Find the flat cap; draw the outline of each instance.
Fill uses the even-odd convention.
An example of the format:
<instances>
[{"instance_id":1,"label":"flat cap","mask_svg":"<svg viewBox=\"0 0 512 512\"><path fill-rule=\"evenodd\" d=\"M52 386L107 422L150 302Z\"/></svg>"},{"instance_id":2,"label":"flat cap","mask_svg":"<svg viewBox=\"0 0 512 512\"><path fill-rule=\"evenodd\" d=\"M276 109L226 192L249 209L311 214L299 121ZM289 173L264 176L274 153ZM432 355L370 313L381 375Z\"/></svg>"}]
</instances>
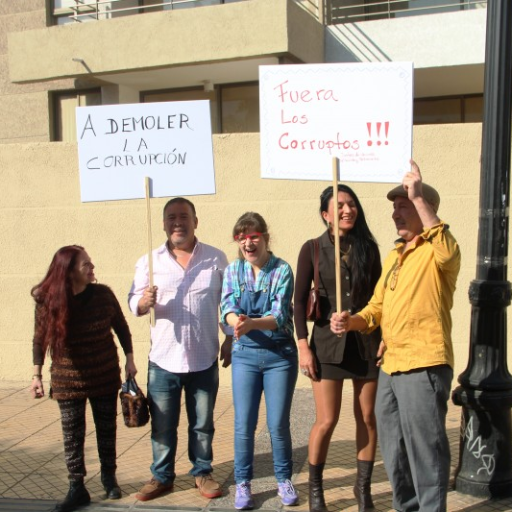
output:
<instances>
[{"instance_id":1,"label":"flat cap","mask_svg":"<svg viewBox=\"0 0 512 512\"><path fill-rule=\"evenodd\" d=\"M428 203L432 206L436 213L438 209L440 204L440 197L438 192L434 188L430 186L425 183L422 183L423 196ZM408 199L407 191L403 187L403 185L399 185L388 192L387 197L390 201L394 201L395 197L403 197Z\"/></svg>"}]
</instances>

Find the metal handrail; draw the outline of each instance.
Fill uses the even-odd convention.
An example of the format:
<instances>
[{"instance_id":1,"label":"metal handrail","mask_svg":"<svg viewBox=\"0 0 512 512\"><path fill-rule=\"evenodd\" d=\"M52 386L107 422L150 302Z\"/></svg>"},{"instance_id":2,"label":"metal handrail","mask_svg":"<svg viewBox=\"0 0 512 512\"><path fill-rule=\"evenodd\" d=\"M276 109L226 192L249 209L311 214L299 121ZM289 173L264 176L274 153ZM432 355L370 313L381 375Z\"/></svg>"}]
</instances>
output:
<instances>
[{"instance_id":1,"label":"metal handrail","mask_svg":"<svg viewBox=\"0 0 512 512\"><path fill-rule=\"evenodd\" d=\"M340 0L293 0L323 24L333 24L365 20L389 18L399 15L408 15L429 14L433 12L448 11L458 8L464 10L486 6L488 0L448 0L440 5L427 5L419 7L409 6L409 0L375 0L367 4L362 0L360 4L344 5L339 5ZM171 9L175 6L197 3L201 0L162 0L158 3L147 5L139 5L131 7L124 7L120 5L126 0L74 0L75 5L62 9L54 10L54 14L64 11L73 12L69 16L74 22L80 22L86 19L98 20L116 14L136 14L154 11L156 9L166 7ZM381 11L373 12L369 11L383 7ZM235 0L239 1L249 1L247 0ZM220 5L222 0L218 0Z\"/></svg>"},{"instance_id":2,"label":"metal handrail","mask_svg":"<svg viewBox=\"0 0 512 512\"><path fill-rule=\"evenodd\" d=\"M157 8L162 7L172 7L175 5L192 4L201 0L169 0L158 3L147 5L141 5L130 7L116 7L112 8L112 4L121 3L126 0L96 0L88 2L81 0L74 0L75 5L67 7L67 10L74 12L68 16L76 22L81 22L83 18L90 18L98 20L110 14L119 13L129 13L132 11L139 13L147 11L153 11ZM101 8L103 5L110 7L102 11ZM248 1L246 0L237 0L240 1Z\"/></svg>"},{"instance_id":3,"label":"metal handrail","mask_svg":"<svg viewBox=\"0 0 512 512\"><path fill-rule=\"evenodd\" d=\"M427 14L434 12L444 11L448 12L454 8L461 10L468 10L474 8L482 7L487 4L487 0L466 0L462 1L447 0L445 4L428 5L417 7L408 7L409 0L377 0L370 3L366 3L346 5L336 5L336 0L331 0L330 4L330 24L350 22L356 19L360 19L369 20L373 18L394 17L398 14L408 14L412 15ZM371 8L377 8L380 7L388 7L376 12L371 12ZM399 8L400 5L405 5L405 8ZM359 8L360 12L354 14ZM343 13L348 12L348 14Z\"/></svg>"},{"instance_id":4,"label":"metal handrail","mask_svg":"<svg viewBox=\"0 0 512 512\"><path fill-rule=\"evenodd\" d=\"M60 13L65 10L73 12L68 17L76 22L81 22L83 17L98 20L110 14L117 13L123 13L130 14L131 11L137 11L136 14L148 11L153 11L161 7L169 7L178 6L184 4L193 4L201 0L161 0L161 2L148 5L141 5L130 7L116 7L112 8L112 4L121 3L126 0L96 0L87 2L83 0L74 0L75 6L70 6L65 9L59 9ZM293 0L305 10L323 23L326 0ZM101 10L102 5L108 5L109 9ZM248 1L246 0L234 0L237 1ZM53 14L57 14L56 9Z\"/></svg>"}]
</instances>

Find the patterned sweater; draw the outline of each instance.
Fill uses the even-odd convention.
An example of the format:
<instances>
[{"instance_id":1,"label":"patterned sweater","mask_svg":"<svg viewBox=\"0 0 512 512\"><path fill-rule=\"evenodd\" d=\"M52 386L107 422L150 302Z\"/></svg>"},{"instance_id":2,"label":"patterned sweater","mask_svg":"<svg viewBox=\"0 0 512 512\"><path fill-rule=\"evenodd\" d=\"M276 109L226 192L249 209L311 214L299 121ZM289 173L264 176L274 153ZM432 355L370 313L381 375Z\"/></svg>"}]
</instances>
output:
<instances>
[{"instance_id":1,"label":"patterned sweater","mask_svg":"<svg viewBox=\"0 0 512 512\"><path fill-rule=\"evenodd\" d=\"M74 296L68 324L68 332L64 352L57 358L52 358L51 371L51 384L50 397L60 400L84 398L104 395L116 392L120 388L121 380L118 354L112 331L116 333L125 354L132 353L132 343L130 331L119 304L112 290L105 285L91 284L82 292ZM42 339L33 338L33 362L37 365L43 365L45 356L42 347ZM41 305L36 305L35 317L36 329L43 320Z\"/></svg>"}]
</instances>

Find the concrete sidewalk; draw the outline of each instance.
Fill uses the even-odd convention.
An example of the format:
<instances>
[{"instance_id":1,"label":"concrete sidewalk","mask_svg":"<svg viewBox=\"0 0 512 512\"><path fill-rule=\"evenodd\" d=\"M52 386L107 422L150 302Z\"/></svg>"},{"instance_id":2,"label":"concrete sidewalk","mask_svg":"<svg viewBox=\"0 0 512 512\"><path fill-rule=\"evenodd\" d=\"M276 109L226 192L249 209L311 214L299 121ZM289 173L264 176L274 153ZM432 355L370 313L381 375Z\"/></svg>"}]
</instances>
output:
<instances>
[{"instance_id":1,"label":"concrete sidewalk","mask_svg":"<svg viewBox=\"0 0 512 512\"><path fill-rule=\"evenodd\" d=\"M66 494L68 486L64 461L60 419L57 404L48 398L33 400L29 395L27 383L0 382L0 511L47 511ZM151 451L149 426L133 429L126 428L120 417L118 423L118 479L123 491L123 498L115 502L105 502L99 475L100 469L97 456L94 426L88 407L88 427L86 443L87 485L94 503L82 510L87 512L112 511L187 510L234 511L233 454L233 408L230 388L220 388L216 411L216 432L214 444L214 469L216 479L223 483L225 495L221 498L209 501L199 496L192 477L187 474L190 468L187 453L186 417L181 421L174 492L150 502L142 503L135 500L134 494L150 476ZM357 512L357 506L352 492L355 476L354 420L352 414L352 386L347 382L340 421L332 440L325 475L326 500L331 511L344 510ZM293 480L301 496L300 505L292 509L298 512L307 511L307 447L309 431L314 418L314 405L310 389L296 389L292 415L295 470ZM269 438L264 419L265 408L262 404L256 442L255 477L253 481L256 509L270 511L283 509L276 492ZM491 501L480 500L451 491L448 498L449 511L479 512L496 511L512 511L512 499ZM377 511L391 511L391 490L378 452L372 488ZM450 404L448 426L453 462L458 460L460 409Z\"/></svg>"}]
</instances>

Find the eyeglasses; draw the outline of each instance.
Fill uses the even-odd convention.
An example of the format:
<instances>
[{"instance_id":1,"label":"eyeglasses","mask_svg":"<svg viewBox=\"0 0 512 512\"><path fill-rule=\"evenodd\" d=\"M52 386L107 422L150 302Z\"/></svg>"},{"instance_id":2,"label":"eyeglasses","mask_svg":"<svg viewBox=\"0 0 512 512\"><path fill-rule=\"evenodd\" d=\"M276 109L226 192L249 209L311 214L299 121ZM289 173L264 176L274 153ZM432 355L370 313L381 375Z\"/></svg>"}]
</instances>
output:
<instances>
[{"instance_id":1,"label":"eyeglasses","mask_svg":"<svg viewBox=\"0 0 512 512\"><path fill-rule=\"evenodd\" d=\"M262 235L262 233L256 232L252 232L254 233L250 233L246 234L244 233L237 235L234 236L234 240L241 244L246 244L244 243L248 240L254 243L257 243Z\"/></svg>"}]
</instances>

